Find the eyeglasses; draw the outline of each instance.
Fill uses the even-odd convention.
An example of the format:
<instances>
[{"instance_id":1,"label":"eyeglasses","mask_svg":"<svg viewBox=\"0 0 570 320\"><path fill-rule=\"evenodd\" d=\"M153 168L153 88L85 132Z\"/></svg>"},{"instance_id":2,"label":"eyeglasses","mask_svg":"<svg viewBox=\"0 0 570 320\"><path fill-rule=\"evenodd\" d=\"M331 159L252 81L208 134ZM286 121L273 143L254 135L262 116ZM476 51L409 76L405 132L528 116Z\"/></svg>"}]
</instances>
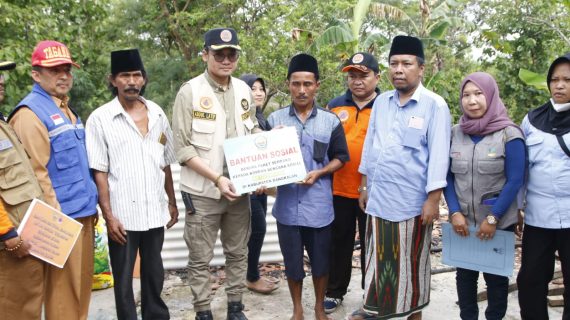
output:
<instances>
[{"instance_id":1,"label":"eyeglasses","mask_svg":"<svg viewBox=\"0 0 570 320\"><path fill-rule=\"evenodd\" d=\"M239 53L236 51L233 52L227 55L220 53L214 53L213 56L215 61L220 63L224 61L226 58L231 62L236 62L239 57Z\"/></svg>"}]
</instances>

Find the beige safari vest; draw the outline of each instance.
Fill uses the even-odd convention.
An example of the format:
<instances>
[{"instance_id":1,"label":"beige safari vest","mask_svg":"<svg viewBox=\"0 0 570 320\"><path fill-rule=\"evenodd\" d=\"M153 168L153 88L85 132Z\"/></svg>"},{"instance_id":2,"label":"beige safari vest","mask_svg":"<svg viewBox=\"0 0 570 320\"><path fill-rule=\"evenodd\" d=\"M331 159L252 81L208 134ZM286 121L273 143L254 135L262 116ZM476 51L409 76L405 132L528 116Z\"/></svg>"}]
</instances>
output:
<instances>
[{"instance_id":1,"label":"beige safari vest","mask_svg":"<svg viewBox=\"0 0 570 320\"><path fill-rule=\"evenodd\" d=\"M208 82L204 74L188 81L192 91L192 105L193 109L192 130L190 142L196 149L198 155L210 168L219 173L223 173L224 161L223 143L226 138L226 114L224 108L217 99L211 86ZM236 78L231 77L231 83L233 87L235 102L233 115L238 136L249 135L255 126L249 115L252 104L250 90L246 83ZM186 166L181 167L181 190L191 194L220 200L221 193L214 183Z\"/></svg>"},{"instance_id":2,"label":"beige safari vest","mask_svg":"<svg viewBox=\"0 0 570 320\"><path fill-rule=\"evenodd\" d=\"M0 120L0 196L4 202L4 206L13 224L17 228L24 216L31 202L35 198L42 199L42 190L37 180L27 154L12 128L4 121ZM0 249L4 249L4 244L0 242Z\"/></svg>"},{"instance_id":3,"label":"beige safari vest","mask_svg":"<svg viewBox=\"0 0 570 320\"><path fill-rule=\"evenodd\" d=\"M480 225L487 215L491 214L490 206L481 204L482 200L499 194L506 182L506 178L504 170L505 152L505 143L517 138L524 139L522 132L514 127L510 126L485 136L479 143L475 144L468 135L464 134L459 125L455 125L452 129L450 156L451 160L451 170L454 174L455 180L455 189L461 208L462 213L467 217L469 223L473 225ZM503 229L518 222L516 198L497 224L497 229Z\"/></svg>"}]
</instances>

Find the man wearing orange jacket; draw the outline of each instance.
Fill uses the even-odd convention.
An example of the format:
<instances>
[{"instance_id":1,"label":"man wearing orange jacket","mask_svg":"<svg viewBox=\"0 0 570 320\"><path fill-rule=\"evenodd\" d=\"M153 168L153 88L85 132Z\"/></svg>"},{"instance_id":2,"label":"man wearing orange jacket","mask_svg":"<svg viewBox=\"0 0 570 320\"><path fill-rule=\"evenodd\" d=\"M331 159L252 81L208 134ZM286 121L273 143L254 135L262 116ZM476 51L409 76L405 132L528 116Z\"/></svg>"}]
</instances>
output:
<instances>
[{"instance_id":1,"label":"man wearing orange jacket","mask_svg":"<svg viewBox=\"0 0 570 320\"><path fill-rule=\"evenodd\" d=\"M326 313L333 313L341 303L349 285L352 271L352 258L357 220L360 239L360 253L362 274L364 278L364 240L366 221L366 215L359 207L358 201L360 190L361 175L358 171L364 141L373 104L377 96L380 92L377 86L379 78L379 67L376 58L368 53L360 52L354 54L345 64L341 72L347 73L348 90L342 95L331 100L327 107L339 117L344 129L351 159L339 170L334 173L333 184L333 202L335 217L332 226L332 239L331 248L336 248L330 252L330 270L324 306Z\"/></svg>"}]
</instances>

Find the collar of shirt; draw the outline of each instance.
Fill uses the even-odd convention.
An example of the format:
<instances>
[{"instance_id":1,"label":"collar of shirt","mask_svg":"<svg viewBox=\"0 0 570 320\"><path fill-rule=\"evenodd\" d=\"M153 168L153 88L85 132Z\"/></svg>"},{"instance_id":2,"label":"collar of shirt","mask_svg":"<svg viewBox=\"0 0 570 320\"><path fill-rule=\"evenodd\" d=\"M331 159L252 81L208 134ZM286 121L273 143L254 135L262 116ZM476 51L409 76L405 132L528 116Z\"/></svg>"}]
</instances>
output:
<instances>
[{"instance_id":1,"label":"collar of shirt","mask_svg":"<svg viewBox=\"0 0 570 320\"><path fill-rule=\"evenodd\" d=\"M420 99L420 97L424 88L421 82L420 82L418 86L415 90L412 96L406 103L402 105L400 104L399 93L397 90L393 90L389 95L388 98L394 102L396 106L401 108L405 107L409 105L412 100L416 103L418 103Z\"/></svg>"},{"instance_id":2,"label":"collar of shirt","mask_svg":"<svg viewBox=\"0 0 570 320\"><path fill-rule=\"evenodd\" d=\"M72 123L76 123L76 117L77 117L74 113L69 107L68 102L69 102L69 98L70 97L66 96L62 99L60 99L54 96L50 96L56 105Z\"/></svg>"},{"instance_id":3,"label":"collar of shirt","mask_svg":"<svg viewBox=\"0 0 570 320\"><path fill-rule=\"evenodd\" d=\"M317 102L315 101L314 100L312 110L310 116L306 119L313 117L315 117L317 114L317 110L319 106ZM298 114L293 104L292 103L289 107L289 115L292 116L297 116L298 118L297 114Z\"/></svg>"},{"instance_id":4,"label":"collar of shirt","mask_svg":"<svg viewBox=\"0 0 570 320\"><path fill-rule=\"evenodd\" d=\"M161 116L160 112L155 109L141 96L139 96L139 100L144 104L147 110L148 120L148 130L150 130ZM132 119L131 117L125 110L119 101L117 96L112 100L112 107L110 111L113 118L117 116L122 114L126 119ZM135 124L135 129L138 131Z\"/></svg>"},{"instance_id":5,"label":"collar of shirt","mask_svg":"<svg viewBox=\"0 0 570 320\"><path fill-rule=\"evenodd\" d=\"M350 89L347 89L345 96L346 105L349 106L354 106L358 108L357 104L354 102L352 93ZM376 87L375 91L377 95L366 104L366 105L359 109L369 108L373 108L372 107L376 99L380 94L380 89Z\"/></svg>"},{"instance_id":6,"label":"collar of shirt","mask_svg":"<svg viewBox=\"0 0 570 320\"><path fill-rule=\"evenodd\" d=\"M205 72L204 71L205 77L206 79L216 93L220 92L221 93L228 91L231 87L232 85L232 81L230 76L230 80L228 81L228 85L229 86L225 87L221 85L211 78L207 70L207 68Z\"/></svg>"}]
</instances>

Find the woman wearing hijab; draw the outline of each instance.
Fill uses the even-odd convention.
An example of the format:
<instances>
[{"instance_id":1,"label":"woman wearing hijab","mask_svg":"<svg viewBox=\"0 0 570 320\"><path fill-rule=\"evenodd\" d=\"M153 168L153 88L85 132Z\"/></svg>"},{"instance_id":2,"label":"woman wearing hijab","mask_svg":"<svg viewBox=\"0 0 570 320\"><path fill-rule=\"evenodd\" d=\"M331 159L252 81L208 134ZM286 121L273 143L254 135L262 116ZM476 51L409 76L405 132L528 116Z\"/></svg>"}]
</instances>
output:
<instances>
[{"instance_id":1,"label":"woman wearing hijab","mask_svg":"<svg viewBox=\"0 0 570 320\"><path fill-rule=\"evenodd\" d=\"M547 81L551 96L548 102L542 106L529 112L523 121L521 126L525 134L529 157L529 171L526 198L525 221L522 248L522 263L517 279L521 317L525 319L548 319L547 304L548 283L552 280L554 270L555 252L557 250L561 262L565 288L570 288L570 152L569 148L570 144L570 52L554 60L548 71ZM570 319L570 291L565 289L563 319Z\"/></svg>"},{"instance_id":2,"label":"woman wearing hijab","mask_svg":"<svg viewBox=\"0 0 570 320\"><path fill-rule=\"evenodd\" d=\"M450 168L444 193L449 209L451 223L455 232L464 238L470 234L469 227L474 226L477 237L483 241L493 238L497 229L513 231L518 221L517 194L523 184L525 167L525 146L522 131L509 118L505 107L501 100L495 79L489 74L482 72L474 72L463 79L460 89L460 105L463 114L460 119L460 123L452 128L452 137L450 153ZM461 268L457 268L456 283L461 319L478 319L477 289L478 271ZM509 278L504 276L482 273L487 286L488 304L485 314L486 319L502 319L506 314Z\"/></svg>"},{"instance_id":3,"label":"woman wearing hijab","mask_svg":"<svg viewBox=\"0 0 570 320\"><path fill-rule=\"evenodd\" d=\"M280 287L274 282L265 277L261 277L258 268L261 250L266 232L267 194L253 194L250 196L251 202L251 235L248 244L248 267L246 279L246 285L249 290L259 293L268 294ZM263 114L263 107L266 97L266 93L265 84L263 79L254 74L244 74L239 78L249 85L252 90L253 101L256 107L256 117L261 129L267 131L271 129Z\"/></svg>"}]
</instances>

